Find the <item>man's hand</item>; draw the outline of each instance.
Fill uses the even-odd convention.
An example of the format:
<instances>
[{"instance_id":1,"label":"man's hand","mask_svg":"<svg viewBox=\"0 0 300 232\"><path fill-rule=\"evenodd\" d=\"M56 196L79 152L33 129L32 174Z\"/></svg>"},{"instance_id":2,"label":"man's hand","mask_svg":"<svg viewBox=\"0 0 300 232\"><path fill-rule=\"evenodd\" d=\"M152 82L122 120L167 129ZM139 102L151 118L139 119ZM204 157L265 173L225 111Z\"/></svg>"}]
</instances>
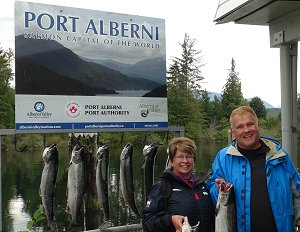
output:
<instances>
[{"instance_id":1,"label":"man's hand","mask_svg":"<svg viewBox=\"0 0 300 232\"><path fill-rule=\"evenodd\" d=\"M216 185L217 183L217 188L219 192L222 191L226 191L233 185L229 183L228 183L223 179L215 179Z\"/></svg>"},{"instance_id":2,"label":"man's hand","mask_svg":"<svg viewBox=\"0 0 300 232\"><path fill-rule=\"evenodd\" d=\"M176 230L176 232L181 232L182 230L182 228L184 220L184 216L180 215L172 215L172 222Z\"/></svg>"}]
</instances>

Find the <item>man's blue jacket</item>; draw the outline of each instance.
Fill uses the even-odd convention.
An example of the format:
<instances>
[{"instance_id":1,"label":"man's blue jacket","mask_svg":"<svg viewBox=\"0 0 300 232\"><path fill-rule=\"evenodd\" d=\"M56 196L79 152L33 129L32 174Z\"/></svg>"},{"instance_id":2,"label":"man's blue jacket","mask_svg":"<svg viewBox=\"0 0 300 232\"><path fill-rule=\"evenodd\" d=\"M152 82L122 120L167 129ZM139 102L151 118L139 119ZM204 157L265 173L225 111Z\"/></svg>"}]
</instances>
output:
<instances>
[{"instance_id":1,"label":"man's blue jacket","mask_svg":"<svg viewBox=\"0 0 300 232\"><path fill-rule=\"evenodd\" d=\"M281 143L277 140L265 137L261 137L261 139L270 149L266 155L266 170L267 186L271 205L278 231L290 232L295 231L295 226L300 225L300 179L297 171L292 162L288 153L282 149ZM251 232L250 213L251 175L251 168L248 159L245 157L238 151L235 139L232 144L218 152L214 161L212 169L212 177L208 180L207 185L210 190L211 196L215 204L216 204L218 196L215 180L217 178L222 178L234 185L236 198L237 220L238 232Z\"/></svg>"}]
</instances>

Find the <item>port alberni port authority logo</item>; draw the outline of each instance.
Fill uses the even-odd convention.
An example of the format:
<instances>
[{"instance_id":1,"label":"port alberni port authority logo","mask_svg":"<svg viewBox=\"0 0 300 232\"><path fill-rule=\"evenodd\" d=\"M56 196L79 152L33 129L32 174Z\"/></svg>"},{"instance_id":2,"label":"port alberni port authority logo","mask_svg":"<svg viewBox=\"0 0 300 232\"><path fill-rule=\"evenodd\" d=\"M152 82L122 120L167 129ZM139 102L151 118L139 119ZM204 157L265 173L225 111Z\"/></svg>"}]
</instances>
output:
<instances>
[{"instance_id":1,"label":"port alberni port authority logo","mask_svg":"<svg viewBox=\"0 0 300 232\"><path fill-rule=\"evenodd\" d=\"M66 114L71 118L75 118L79 116L81 112L80 107L80 105L79 104L75 102L72 102L67 105Z\"/></svg>"}]
</instances>

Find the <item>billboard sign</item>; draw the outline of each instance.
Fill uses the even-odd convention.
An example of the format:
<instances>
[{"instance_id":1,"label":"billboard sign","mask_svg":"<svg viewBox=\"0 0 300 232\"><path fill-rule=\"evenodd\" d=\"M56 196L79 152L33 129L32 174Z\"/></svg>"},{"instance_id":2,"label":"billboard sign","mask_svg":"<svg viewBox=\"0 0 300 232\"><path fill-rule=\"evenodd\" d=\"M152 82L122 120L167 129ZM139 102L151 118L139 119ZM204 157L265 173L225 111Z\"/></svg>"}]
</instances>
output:
<instances>
[{"instance_id":1,"label":"billboard sign","mask_svg":"<svg viewBox=\"0 0 300 232\"><path fill-rule=\"evenodd\" d=\"M16 1L15 6L15 82L16 94L15 98L16 130L84 129L103 128L155 128L168 127L166 76L166 66L165 23L163 19L107 12L28 2Z\"/></svg>"}]
</instances>

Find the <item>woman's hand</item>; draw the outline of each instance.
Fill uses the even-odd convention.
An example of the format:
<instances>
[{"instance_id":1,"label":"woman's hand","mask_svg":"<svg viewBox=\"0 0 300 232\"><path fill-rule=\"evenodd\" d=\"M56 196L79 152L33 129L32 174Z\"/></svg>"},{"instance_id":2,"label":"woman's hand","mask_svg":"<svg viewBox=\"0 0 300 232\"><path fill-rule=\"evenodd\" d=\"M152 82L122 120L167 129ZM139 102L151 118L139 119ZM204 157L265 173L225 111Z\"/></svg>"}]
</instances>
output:
<instances>
[{"instance_id":1,"label":"woman's hand","mask_svg":"<svg viewBox=\"0 0 300 232\"><path fill-rule=\"evenodd\" d=\"M176 230L176 232L181 232L182 230L182 228L184 220L184 216L180 215L172 215L172 222Z\"/></svg>"}]
</instances>

